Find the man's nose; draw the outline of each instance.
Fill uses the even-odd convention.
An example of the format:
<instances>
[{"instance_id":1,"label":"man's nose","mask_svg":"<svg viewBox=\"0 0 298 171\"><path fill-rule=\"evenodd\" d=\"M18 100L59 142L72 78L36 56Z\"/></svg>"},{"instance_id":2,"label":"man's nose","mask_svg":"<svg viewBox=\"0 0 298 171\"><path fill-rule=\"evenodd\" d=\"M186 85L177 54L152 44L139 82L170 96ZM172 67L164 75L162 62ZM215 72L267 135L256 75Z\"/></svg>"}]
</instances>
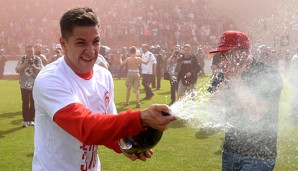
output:
<instances>
[{"instance_id":1,"label":"man's nose","mask_svg":"<svg viewBox=\"0 0 298 171\"><path fill-rule=\"evenodd\" d=\"M92 45L90 45L86 47L85 53L90 56L93 56L95 54L96 50L96 48Z\"/></svg>"}]
</instances>

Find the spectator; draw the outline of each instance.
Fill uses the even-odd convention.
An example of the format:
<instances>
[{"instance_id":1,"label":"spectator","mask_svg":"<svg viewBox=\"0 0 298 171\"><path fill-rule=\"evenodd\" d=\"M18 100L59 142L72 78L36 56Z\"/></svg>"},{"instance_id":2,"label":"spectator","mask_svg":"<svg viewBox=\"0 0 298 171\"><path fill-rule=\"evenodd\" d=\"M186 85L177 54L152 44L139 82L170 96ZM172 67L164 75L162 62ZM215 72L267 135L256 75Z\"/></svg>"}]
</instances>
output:
<instances>
[{"instance_id":1,"label":"spectator","mask_svg":"<svg viewBox=\"0 0 298 171\"><path fill-rule=\"evenodd\" d=\"M109 69L109 64L104 57L100 54L99 54L97 59L95 63L102 67L107 68L105 69Z\"/></svg>"},{"instance_id":2,"label":"spectator","mask_svg":"<svg viewBox=\"0 0 298 171\"><path fill-rule=\"evenodd\" d=\"M36 44L34 47L34 49L35 55L39 57L42 61L43 66L46 66L49 62L45 55L41 53L43 52L42 51L43 47L42 44Z\"/></svg>"},{"instance_id":3,"label":"spectator","mask_svg":"<svg viewBox=\"0 0 298 171\"><path fill-rule=\"evenodd\" d=\"M151 99L154 95L150 87L151 80L152 82L152 78L156 73L156 64L157 62L155 56L149 51L149 47L147 44L143 44L142 47L142 53L143 51L142 58L145 62L146 61L150 58L151 58L150 62L147 64L142 64L142 77L143 75L142 83L143 87L144 85L146 96L143 98L146 100L147 100Z\"/></svg>"},{"instance_id":4,"label":"spectator","mask_svg":"<svg viewBox=\"0 0 298 171\"><path fill-rule=\"evenodd\" d=\"M126 85L127 89L126 94L126 99L125 106L128 106L129 104L130 95L131 87L133 86L136 96L136 108L140 108L140 96L139 98L140 93L139 92L140 82L139 65L142 64L147 64L151 60L151 56L147 61L145 61L141 58L136 56L136 51L137 51L136 47L132 46L129 51L130 52L130 56L123 61L123 63L121 59L121 65L126 65L128 69L128 71L126 81Z\"/></svg>"},{"instance_id":5,"label":"spectator","mask_svg":"<svg viewBox=\"0 0 298 171\"><path fill-rule=\"evenodd\" d=\"M111 71L113 75L113 76L117 76L119 79L120 75L119 71L120 69L120 60L122 60L123 56L120 52L120 50L117 50L115 54L113 54L112 58Z\"/></svg>"},{"instance_id":6,"label":"spectator","mask_svg":"<svg viewBox=\"0 0 298 171\"><path fill-rule=\"evenodd\" d=\"M189 44L185 44L183 48L183 53L181 57L181 58L178 59L177 64L175 71L177 73L178 87L178 99L180 99L184 96L186 92L191 93L193 93L195 91L197 80L197 75L200 70L200 66L198 64L197 58L191 52L191 47Z\"/></svg>"},{"instance_id":7,"label":"spectator","mask_svg":"<svg viewBox=\"0 0 298 171\"><path fill-rule=\"evenodd\" d=\"M63 50L61 44L56 44L55 47L54 53L52 57L48 60L49 62L50 63L55 61L59 58L63 56Z\"/></svg>"},{"instance_id":8,"label":"spectator","mask_svg":"<svg viewBox=\"0 0 298 171\"><path fill-rule=\"evenodd\" d=\"M156 45L155 50L155 52L153 52L155 57L156 57L157 64L156 65L156 89L159 90L161 89L161 80L163 72L164 61L164 57L162 53L161 52L161 47L158 45Z\"/></svg>"},{"instance_id":9,"label":"spectator","mask_svg":"<svg viewBox=\"0 0 298 171\"><path fill-rule=\"evenodd\" d=\"M5 56L4 55L4 50L2 49L0 49L0 79L3 79L4 75L4 72L5 64L7 60Z\"/></svg>"},{"instance_id":10,"label":"spectator","mask_svg":"<svg viewBox=\"0 0 298 171\"><path fill-rule=\"evenodd\" d=\"M168 58L167 63L167 69L169 73L170 77L170 82L171 96L171 100L170 105L172 105L176 100L176 93L178 89L177 74L175 71L177 64L178 59L181 57L180 51L180 47L178 44L174 49L170 57Z\"/></svg>"},{"instance_id":11,"label":"spectator","mask_svg":"<svg viewBox=\"0 0 298 171\"><path fill-rule=\"evenodd\" d=\"M38 56L34 55L34 47L31 45L27 45L25 49L26 53L26 55L21 57L17 64L16 68L15 69L16 71L19 75L21 92L22 104L22 105L23 127L32 126L34 126L34 120L35 112L34 101L32 95L32 91L36 77L39 72L43 67L41 59Z\"/></svg>"},{"instance_id":12,"label":"spectator","mask_svg":"<svg viewBox=\"0 0 298 171\"><path fill-rule=\"evenodd\" d=\"M127 67L123 65L121 66L120 67L118 71L118 79L122 79L120 78L123 77L125 75L126 77L127 73ZM129 55L126 47L123 47L122 49L121 56L121 60L124 61L128 56Z\"/></svg>"},{"instance_id":13,"label":"spectator","mask_svg":"<svg viewBox=\"0 0 298 171\"><path fill-rule=\"evenodd\" d=\"M56 48L54 52L54 55L48 60L49 62L50 63L55 61L59 58L63 56L63 54L60 48Z\"/></svg>"},{"instance_id":14,"label":"spectator","mask_svg":"<svg viewBox=\"0 0 298 171\"><path fill-rule=\"evenodd\" d=\"M292 89L292 95L290 109L290 120L294 122L296 124L298 124L298 46L296 49L296 53L292 58L290 68L289 77L289 81L291 85Z\"/></svg>"},{"instance_id":15,"label":"spectator","mask_svg":"<svg viewBox=\"0 0 298 171\"><path fill-rule=\"evenodd\" d=\"M197 50L196 55L198 63L199 61L200 69L199 74L201 77L205 77L205 73L204 69L205 65L205 56L204 51L200 46Z\"/></svg>"}]
</instances>

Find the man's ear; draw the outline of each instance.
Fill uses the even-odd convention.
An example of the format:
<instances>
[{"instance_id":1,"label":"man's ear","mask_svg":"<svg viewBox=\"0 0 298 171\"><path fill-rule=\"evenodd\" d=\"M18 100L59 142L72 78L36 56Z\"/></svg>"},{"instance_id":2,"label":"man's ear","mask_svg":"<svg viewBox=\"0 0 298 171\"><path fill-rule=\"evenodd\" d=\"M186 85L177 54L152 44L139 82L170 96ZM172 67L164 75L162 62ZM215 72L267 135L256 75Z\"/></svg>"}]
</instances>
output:
<instances>
[{"instance_id":1,"label":"man's ear","mask_svg":"<svg viewBox=\"0 0 298 171\"><path fill-rule=\"evenodd\" d=\"M65 50L65 46L66 42L64 38L62 37L60 37L59 41L61 45L63 50Z\"/></svg>"}]
</instances>

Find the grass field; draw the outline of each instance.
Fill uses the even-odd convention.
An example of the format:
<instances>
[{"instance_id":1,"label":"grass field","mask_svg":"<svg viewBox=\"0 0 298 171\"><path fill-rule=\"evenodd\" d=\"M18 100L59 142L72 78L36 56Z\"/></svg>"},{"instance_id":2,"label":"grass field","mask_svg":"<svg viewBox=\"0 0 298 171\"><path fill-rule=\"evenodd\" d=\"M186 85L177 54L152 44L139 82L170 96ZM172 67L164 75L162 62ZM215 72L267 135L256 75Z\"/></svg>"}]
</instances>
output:
<instances>
[{"instance_id":1,"label":"grass field","mask_svg":"<svg viewBox=\"0 0 298 171\"><path fill-rule=\"evenodd\" d=\"M122 155L117 154L110 150L100 146L98 151L101 161L102 171L129 171L133 170L150 171L209 171L221 170L221 147L223 139L223 132L204 137L200 137L196 136L197 131L181 121L174 121L164 133L163 137L160 142L154 149L155 154L152 159L145 162L137 161L132 162ZM31 170L31 165L33 153L33 141L34 127L22 128L21 104L19 85L17 80L0 80L0 171L24 171ZM298 171L298 127L289 123L287 113L291 91L286 78L284 81L284 89L282 95L280 106L280 128L278 140L278 155L275 170L280 171ZM154 103L170 103L169 81L162 80L162 90L154 91L155 95L151 100L141 101L141 108L145 108ZM131 102L131 105L127 107L122 107L125 100L125 92L124 79L121 80L115 79L115 102L119 111L135 107L135 103ZM199 80L200 86L204 85L208 77ZM135 100L135 94L131 93L131 100ZM141 92L141 98L145 96L143 90Z\"/></svg>"}]
</instances>

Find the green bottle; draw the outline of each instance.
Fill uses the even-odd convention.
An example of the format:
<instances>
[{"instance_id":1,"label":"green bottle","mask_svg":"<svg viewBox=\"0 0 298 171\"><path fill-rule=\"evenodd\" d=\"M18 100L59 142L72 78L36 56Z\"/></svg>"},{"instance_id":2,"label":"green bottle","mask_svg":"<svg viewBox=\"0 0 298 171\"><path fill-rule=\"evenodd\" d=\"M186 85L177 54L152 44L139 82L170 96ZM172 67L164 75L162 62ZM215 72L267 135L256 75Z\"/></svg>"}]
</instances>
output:
<instances>
[{"instance_id":1,"label":"green bottle","mask_svg":"<svg viewBox=\"0 0 298 171\"><path fill-rule=\"evenodd\" d=\"M119 140L119 142L118 142L121 149L127 153L131 154L138 153L142 153L148 151L148 150L153 148L160 140L162 136L163 132L152 128L150 127L149 126L146 130L142 131L138 134L134 136L124 138ZM170 114L163 112L162 111L162 115L165 116L169 116Z\"/></svg>"}]
</instances>

